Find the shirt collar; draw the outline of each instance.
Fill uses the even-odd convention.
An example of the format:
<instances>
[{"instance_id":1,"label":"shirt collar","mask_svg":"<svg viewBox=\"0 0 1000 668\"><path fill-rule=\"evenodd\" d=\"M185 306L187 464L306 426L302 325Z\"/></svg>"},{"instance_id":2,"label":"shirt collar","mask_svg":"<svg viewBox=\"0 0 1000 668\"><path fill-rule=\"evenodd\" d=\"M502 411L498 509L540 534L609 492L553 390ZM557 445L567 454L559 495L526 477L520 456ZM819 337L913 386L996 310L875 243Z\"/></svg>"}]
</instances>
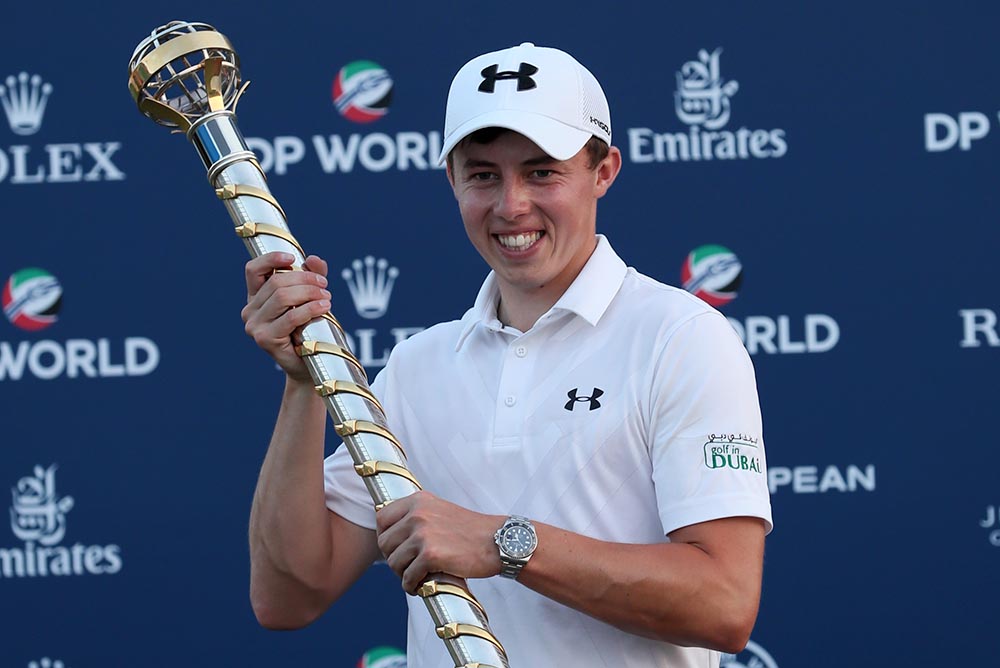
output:
<instances>
[{"instance_id":1,"label":"shirt collar","mask_svg":"<svg viewBox=\"0 0 1000 668\"><path fill-rule=\"evenodd\" d=\"M597 235L597 246L578 276L551 309L571 312L581 317L594 327L598 323L620 288L627 272L627 267L623 260L617 255L604 235ZM467 311L462 319L462 328L454 350L460 350L465 341L478 325L494 331L504 328L497 316L497 307L500 295L495 275L492 270L482 285L472 308Z\"/></svg>"}]
</instances>

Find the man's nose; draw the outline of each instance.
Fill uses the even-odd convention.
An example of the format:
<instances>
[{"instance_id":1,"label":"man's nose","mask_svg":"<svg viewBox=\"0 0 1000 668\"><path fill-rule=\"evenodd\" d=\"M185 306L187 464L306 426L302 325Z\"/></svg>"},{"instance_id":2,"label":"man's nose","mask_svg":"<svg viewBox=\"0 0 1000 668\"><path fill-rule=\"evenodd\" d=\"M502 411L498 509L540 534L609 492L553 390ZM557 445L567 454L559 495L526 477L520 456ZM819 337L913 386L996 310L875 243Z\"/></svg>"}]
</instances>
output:
<instances>
[{"instance_id":1,"label":"man's nose","mask_svg":"<svg viewBox=\"0 0 1000 668\"><path fill-rule=\"evenodd\" d=\"M499 191L495 211L498 216L504 219L513 221L524 215L530 211L531 205L528 189L520 179L506 179Z\"/></svg>"}]
</instances>

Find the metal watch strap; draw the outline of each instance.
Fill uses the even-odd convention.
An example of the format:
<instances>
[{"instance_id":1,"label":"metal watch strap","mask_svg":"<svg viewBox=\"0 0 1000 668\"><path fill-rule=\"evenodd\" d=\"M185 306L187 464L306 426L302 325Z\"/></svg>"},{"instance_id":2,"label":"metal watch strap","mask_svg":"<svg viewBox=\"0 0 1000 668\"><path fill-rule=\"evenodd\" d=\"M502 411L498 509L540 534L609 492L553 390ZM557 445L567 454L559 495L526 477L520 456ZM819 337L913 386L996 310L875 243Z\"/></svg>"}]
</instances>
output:
<instances>
[{"instance_id":1,"label":"metal watch strap","mask_svg":"<svg viewBox=\"0 0 1000 668\"><path fill-rule=\"evenodd\" d=\"M514 579L519 575L525 564L524 562L513 561L501 554L501 558L502 566L500 574L503 577Z\"/></svg>"}]
</instances>

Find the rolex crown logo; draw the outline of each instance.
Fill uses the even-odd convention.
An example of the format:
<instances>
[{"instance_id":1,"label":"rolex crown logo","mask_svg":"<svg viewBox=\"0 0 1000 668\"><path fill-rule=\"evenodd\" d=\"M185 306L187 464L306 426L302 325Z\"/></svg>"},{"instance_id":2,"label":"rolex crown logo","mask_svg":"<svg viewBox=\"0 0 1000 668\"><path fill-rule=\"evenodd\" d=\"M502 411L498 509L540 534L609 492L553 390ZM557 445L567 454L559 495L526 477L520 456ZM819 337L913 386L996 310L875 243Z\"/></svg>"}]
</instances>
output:
<instances>
[{"instance_id":1,"label":"rolex crown logo","mask_svg":"<svg viewBox=\"0 0 1000 668\"><path fill-rule=\"evenodd\" d=\"M0 100L7 118L11 130L16 134L25 136L34 134L40 129L48 98L53 89L51 84L42 82L40 75L29 75L25 72L21 72L17 77L11 76L6 77L5 85L0 85Z\"/></svg>"},{"instance_id":2,"label":"rolex crown logo","mask_svg":"<svg viewBox=\"0 0 1000 668\"><path fill-rule=\"evenodd\" d=\"M363 261L359 259L354 260L350 268L345 268L341 274L348 286L356 309L360 316L367 319L374 319L383 316L387 309L395 280L399 273L398 268L389 266L388 260L381 258L377 260L372 256L366 256Z\"/></svg>"}]
</instances>

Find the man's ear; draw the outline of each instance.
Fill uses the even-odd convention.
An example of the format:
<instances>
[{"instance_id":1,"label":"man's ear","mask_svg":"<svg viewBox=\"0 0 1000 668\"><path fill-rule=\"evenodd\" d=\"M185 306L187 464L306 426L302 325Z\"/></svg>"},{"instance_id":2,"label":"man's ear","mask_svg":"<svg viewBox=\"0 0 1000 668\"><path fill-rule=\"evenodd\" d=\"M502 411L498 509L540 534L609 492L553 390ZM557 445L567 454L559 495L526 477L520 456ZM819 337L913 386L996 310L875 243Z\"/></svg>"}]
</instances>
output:
<instances>
[{"instance_id":1,"label":"man's ear","mask_svg":"<svg viewBox=\"0 0 1000 668\"><path fill-rule=\"evenodd\" d=\"M595 170L596 177L595 188L595 196L599 198L603 197L614 182L622 166L622 158L620 150L617 147L611 146L607 155L598 165Z\"/></svg>"}]
</instances>

